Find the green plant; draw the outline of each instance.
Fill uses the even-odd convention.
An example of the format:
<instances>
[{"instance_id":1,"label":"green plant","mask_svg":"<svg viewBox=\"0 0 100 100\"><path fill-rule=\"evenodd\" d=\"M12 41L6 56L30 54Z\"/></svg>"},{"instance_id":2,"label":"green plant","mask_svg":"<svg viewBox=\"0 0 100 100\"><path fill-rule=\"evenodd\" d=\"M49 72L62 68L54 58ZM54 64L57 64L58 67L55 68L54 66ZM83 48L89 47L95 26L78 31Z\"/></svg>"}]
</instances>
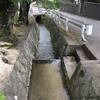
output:
<instances>
[{"instance_id":1,"label":"green plant","mask_svg":"<svg viewBox=\"0 0 100 100\"><path fill-rule=\"evenodd\" d=\"M18 13L20 12L16 11L14 18L14 22L16 25L19 19L19 14Z\"/></svg>"},{"instance_id":2,"label":"green plant","mask_svg":"<svg viewBox=\"0 0 100 100\"><path fill-rule=\"evenodd\" d=\"M53 9L58 9L60 5L59 0L37 0L38 5L41 5L46 8Z\"/></svg>"},{"instance_id":3,"label":"green plant","mask_svg":"<svg viewBox=\"0 0 100 100\"><path fill-rule=\"evenodd\" d=\"M0 92L0 100L5 100L5 96L3 92Z\"/></svg>"},{"instance_id":4,"label":"green plant","mask_svg":"<svg viewBox=\"0 0 100 100\"><path fill-rule=\"evenodd\" d=\"M3 36L3 32L0 32L0 37L2 37Z\"/></svg>"}]
</instances>

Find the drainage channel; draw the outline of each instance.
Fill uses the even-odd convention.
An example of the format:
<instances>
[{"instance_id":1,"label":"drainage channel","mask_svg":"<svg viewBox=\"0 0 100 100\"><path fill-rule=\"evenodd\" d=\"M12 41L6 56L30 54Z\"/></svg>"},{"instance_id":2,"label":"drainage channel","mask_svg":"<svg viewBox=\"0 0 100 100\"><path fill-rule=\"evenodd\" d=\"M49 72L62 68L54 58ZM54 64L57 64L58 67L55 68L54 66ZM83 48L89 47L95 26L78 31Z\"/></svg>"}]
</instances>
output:
<instances>
[{"instance_id":1,"label":"drainage channel","mask_svg":"<svg viewBox=\"0 0 100 100\"><path fill-rule=\"evenodd\" d=\"M39 39L40 37L39 43L39 48L37 57L38 61L40 59L49 60L54 58L53 51L53 47L52 47L50 34L46 27L43 25L39 25L40 35Z\"/></svg>"},{"instance_id":2,"label":"drainage channel","mask_svg":"<svg viewBox=\"0 0 100 100\"><path fill-rule=\"evenodd\" d=\"M32 71L32 75L31 75L29 91L28 100L70 100L67 92L65 88L64 87L63 81L62 79L60 66L61 64L60 65L60 60L54 59L53 50L51 42L50 34L46 27L43 25L39 25L40 32L40 36L39 47L37 58L36 60L33 60Z\"/></svg>"}]
</instances>

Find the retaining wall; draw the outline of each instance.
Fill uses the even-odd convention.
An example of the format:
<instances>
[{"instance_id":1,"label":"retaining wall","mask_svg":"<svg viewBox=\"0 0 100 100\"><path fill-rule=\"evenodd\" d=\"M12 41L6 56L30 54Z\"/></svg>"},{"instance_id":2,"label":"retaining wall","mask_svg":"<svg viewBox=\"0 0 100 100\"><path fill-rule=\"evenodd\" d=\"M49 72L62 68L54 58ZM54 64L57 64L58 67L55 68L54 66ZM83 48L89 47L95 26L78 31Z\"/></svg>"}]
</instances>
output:
<instances>
[{"instance_id":1,"label":"retaining wall","mask_svg":"<svg viewBox=\"0 0 100 100\"><path fill-rule=\"evenodd\" d=\"M4 93L6 96L6 100L15 100L14 97L17 97L18 99L19 100L27 100L29 85L30 81L30 77L32 68L32 61L35 57L37 50L39 38L38 28L33 18L33 23L30 24L30 28L28 33L27 34L26 38L23 44L22 45L19 56L14 66L14 68L8 80L5 82L5 86L2 87L4 87L3 89ZM31 20L32 22L32 19Z\"/></svg>"}]
</instances>

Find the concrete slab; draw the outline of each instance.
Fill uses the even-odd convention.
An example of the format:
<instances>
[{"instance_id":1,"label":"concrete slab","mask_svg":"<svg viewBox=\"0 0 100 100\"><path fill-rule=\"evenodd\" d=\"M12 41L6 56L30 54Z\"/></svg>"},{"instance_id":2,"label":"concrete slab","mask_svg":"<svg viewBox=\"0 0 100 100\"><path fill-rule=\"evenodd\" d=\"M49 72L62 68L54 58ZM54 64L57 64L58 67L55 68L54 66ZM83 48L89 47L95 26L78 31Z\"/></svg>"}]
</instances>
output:
<instances>
[{"instance_id":1,"label":"concrete slab","mask_svg":"<svg viewBox=\"0 0 100 100\"><path fill-rule=\"evenodd\" d=\"M94 54L95 57L99 60L100 60L100 42L99 40L96 44L96 42L90 43L86 43L86 45L91 52L93 54Z\"/></svg>"},{"instance_id":2,"label":"concrete slab","mask_svg":"<svg viewBox=\"0 0 100 100\"><path fill-rule=\"evenodd\" d=\"M68 36L64 36L65 39L68 44L69 45L73 46L78 45L79 47L80 43L74 38L72 38Z\"/></svg>"},{"instance_id":3,"label":"concrete slab","mask_svg":"<svg viewBox=\"0 0 100 100\"><path fill-rule=\"evenodd\" d=\"M71 80L70 88L71 94L71 96L74 98L72 99L79 100L84 100L82 99L87 100L99 100L100 98L100 61L96 60L89 60L85 61L81 61L78 68L77 73L76 72Z\"/></svg>"},{"instance_id":4,"label":"concrete slab","mask_svg":"<svg viewBox=\"0 0 100 100\"><path fill-rule=\"evenodd\" d=\"M87 76L87 81L86 82L89 87L89 85L90 84L92 85L90 87L94 88L93 89L93 91L92 91L88 89L88 90L90 93L90 95L97 96L99 96L100 98L100 61L99 60L95 61L96 60L92 61L81 61L81 66L82 66L84 71L84 75ZM91 83L88 81L88 80L90 76ZM85 81L83 82L85 83ZM84 78L85 78L85 77L84 76ZM89 82L90 83L88 83L88 82ZM85 85L86 85L87 84L85 84Z\"/></svg>"},{"instance_id":5,"label":"concrete slab","mask_svg":"<svg viewBox=\"0 0 100 100\"><path fill-rule=\"evenodd\" d=\"M73 75L76 70L77 66L77 64L74 59L74 61L71 60L74 58L70 57L65 57L63 58L66 71L68 75L68 78L71 79Z\"/></svg>"},{"instance_id":6,"label":"concrete slab","mask_svg":"<svg viewBox=\"0 0 100 100\"><path fill-rule=\"evenodd\" d=\"M91 49L90 51L86 45L80 45L79 47L75 47L77 55L79 56L80 60L84 61L85 60L97 60L97 59L93 53L92 54Z\"/></svg>"}]
</instances>

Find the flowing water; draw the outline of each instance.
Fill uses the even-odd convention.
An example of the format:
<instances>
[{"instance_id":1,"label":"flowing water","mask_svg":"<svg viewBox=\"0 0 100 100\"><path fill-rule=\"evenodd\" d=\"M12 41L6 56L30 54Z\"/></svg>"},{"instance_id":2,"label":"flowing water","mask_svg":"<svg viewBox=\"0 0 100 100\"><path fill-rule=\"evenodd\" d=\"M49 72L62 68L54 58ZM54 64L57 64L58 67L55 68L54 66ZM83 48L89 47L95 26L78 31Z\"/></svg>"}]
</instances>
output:
<instances>
[{"instance_id":1,"label":"flowing water","mask_svg":"<svg viewBox=\"0 0 100 100\"><path fill-rule=\"evenodd\" d=\"M39 25L40 35L39 47L38 54L39 52L38 56L38 59L41 59L44 60L42 59L46 60L53 59L54 58L52 45L51 42L51 40L50 33L44 25Z\"/></svg>"}]
</instances>

